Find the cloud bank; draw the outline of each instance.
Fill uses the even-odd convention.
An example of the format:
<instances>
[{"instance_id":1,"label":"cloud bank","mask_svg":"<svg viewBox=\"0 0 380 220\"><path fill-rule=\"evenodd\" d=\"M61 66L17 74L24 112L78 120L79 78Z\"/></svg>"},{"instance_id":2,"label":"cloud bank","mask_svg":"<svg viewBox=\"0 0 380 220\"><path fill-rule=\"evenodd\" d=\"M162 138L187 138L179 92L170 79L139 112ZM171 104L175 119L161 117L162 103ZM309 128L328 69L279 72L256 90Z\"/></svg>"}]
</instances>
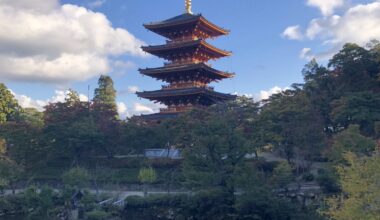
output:
<instances>
[{"instance_id":1,"label":"cloud bank","mask_svg":"<svg viewBox=\"0 0 380 220\"><path fill-rule=\"evenodd\" d=\"M125 29L112 27L111 23L104 14L91 11L85 8L70 4L60 5L58 0L3 0L0 4L0 78L6 80L63 84L76 81L84 81L93 77L112 71L114 64L118 67L122 61L118 61L119 55L146 56L139 47L144 43Z\"/></svg>"},{"instance_id":2,"label":"cloud bank","mask_svg":"<svg viewBox=\"0 0 380 220\"><path fill-rule=\"evenodd\" d=\"M334 14L334 9L344 5L346 1L340 0L328 0L324 1L320 0L309 0L308 5L319 7L322 13L323 17L312 19L309 24L304 33L300 32L301 26L291 26L285 29L283 34L287 39L296 40L306 39L310 41L318 41L324 49L315 53L311 47L305 47L300 53L300 57L307 60L314 58L325 60L330 58L334 54L346 43L355 43L363 46L370 41L375 39L380 40L380 0L376 0L365 4L347 5L346 9L340 14ZM300 36L304 36L304 38L298 37Z\"/></svg>"}]
</instances>

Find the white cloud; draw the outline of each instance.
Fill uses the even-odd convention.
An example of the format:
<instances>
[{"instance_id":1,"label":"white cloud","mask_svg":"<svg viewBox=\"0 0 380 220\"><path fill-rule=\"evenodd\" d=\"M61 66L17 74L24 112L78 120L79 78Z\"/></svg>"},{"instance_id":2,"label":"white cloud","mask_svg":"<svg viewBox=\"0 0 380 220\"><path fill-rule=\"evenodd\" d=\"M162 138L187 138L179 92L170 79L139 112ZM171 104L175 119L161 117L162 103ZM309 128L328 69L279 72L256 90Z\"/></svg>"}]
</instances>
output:
<instances>
[{"instance_id":1,"label":"white cloud","mask_svg":"<svg viewBox=\"0 0 380 220\"><path fill-rule=\"evenodd\" d=\"M18 101L19 104L24 108L34 108L40 111L44 111L44 107L50 103L64 102L66 97L70 90L55 90L53 96L45 100L41 100L35 99L25 95L15 93L11 91L12 93ZM159 112L159 109L165 107L164 105L151 103L146 104L140 103L134 103L132 107L123 102L117 102L117 110L119 115L121 119L125 119L134 115L149 114L155 113ZM79 94L80 100L84 102L88 101L88 97L83 94Z\"/></svg>"},{"instance_id":2,"label":"white cloud","mask_svg":"<svg viewBox=\"0 0 380 220\"><path fill-rule=\"evenodd\" d=\"M121 118L123 119L134 116L138 116L144 114L151 114L159 112L159 109L165 107L164 105L151 103L146 104L142 103L138 103L138 102L132 104L134 105L130 106L129 106L123 102L118 102L117 104L118 108L118 112Z\"/></svg>"},{"instance_id":3,"label":"white cloud","mask_svg":"<svg viewBox=\"0 0 380 220\"><path fill-rule=\"evenodd\" d=\"M153 113L156 111L153 108L148 106L141 103L135 103L134 106L134 110L137 114L141 113L139 114L148 113Z\"/></svg>"},{"instance_id":4,"label":"white cloud","mask_svg":"<svg viewBox=\"0 0 380 220\"><path fill-rule=\"evenodd\" d=\"M122 76L126 74L128 70L129 70L136 67L136 66L133 62L129 61L116 60L112 61L111 62L112 74L118 76Z\"/></svg>"},{"instance_id":5,"label":"white cloud","mask_svg":"<svg viewBox=\"0 0 380 220\"><path fill-rule=\"evenodd\" d=\"M130 86L129 85L128 90L129 93L133 93L133 94L139 91L139 87L137 86Z\"/></svg>"},{"instance_id":6,"label":"white cloud","mask_svg":"<svg viewBox=\"0 0 380 220\"><path fill-rule=\"evenodd\" d=\"M281 93L282 92L290 88L286 87L287 88L281 88L277 86L274 87L266 91L260 91L259 97L258 95L259 100L265 100L269 98L271 96L275 94Z\"/></svg>"},{"instance_id":7,"label":"white cloud","mask_svg":"<svg viewBox=\"0 0 380 220\"><path fill-rule=\"evenodd\" d=\"M314 58L321 60L330 59L334 54L338 52L345 43L355 43L364 46L370 41L375 39L380 40L380 0L372 0L374 2L358 4L348 7L339 15L333 15L326 12L324 17L316 18L311 20L305 32L300 34L307 40L320 42L320 46L317 48L305 48L300 51L300 57L307 60ZM309 5L315 5L319 4L325 8L324 10L328 11L326 6L334 3L335 8L345 4L341 1L332 0L331 3L325 3L330 1L309 1Z\"/></svg>"},{"instance_id":8,"label":"white cloud","mask_svg":"<svg viewBox=\"0 0 380 220\"><path fill-rule=\"evenodd\" d=\"M122 102L118 102L117 105L118 114L120 115L121 119L126 119L124 118L130 117L130 113L128 112L128 108L126 104Z\"/></svg>"},{"instance_id":9,"label":"white cloud","mask_svg":"<svg viewBox=\"0 0 380 220\"><path fill-rule=\"evenodd\" d=\"M43 100L33 100L32 98L25 95L22 95L14 94L15 98L17 99L20 106L24 108L34 108L40 111L43 111L44 106L48 105L47 104L47 102Z\"/></svg>"},{"instance_id":10,"label":"white cloud","mask_svg":"<svg viewBox=\"0 0 380 220\"><path fill-rule=\"evenodd\" d=\"M112 71L114 67L121 66L117 61L119 55L145 56L140 47L143 43L126 30L119 28L114 28L104 14L94 12L78 6L69 4L59 5L57 0L2 0L0 7L0 75L2 79L32 82L34 81L60 84L75 81L81 81ZM111 56L114 61L109 60Z\"/></svg>"},{"instance_id":11,"label":"white cloud","mask_svg":"<svg viewBox=\"0 0 380 220\"><path fill-rule=\"evenodd\" d=\"M45 100L36 100L31 98L31 97L21 94L17 94L12 91L12 93L18 101L19 105L24 108L34 108L40 111L43 111L45 106L49 104L49 103L53 103L64 102L66 97L69 92L68 90L55 90L55 94L52 97ZM87 96L83 94L79 94L79 97L81 101L85 102L89 100Z\"/></svg>"},{"instance_id":12,"label":"white cloud","mask_svg":"<svg viewBox=\"0 0 380 220\"><path fill-rule=\"evenodd\" d=\"M59 6L59 0L1 0L1 5L6 5L23 10L27 10L37 12L48 12L52 10L57 9Z\"/></svg>"},{"instance_id":13,"label":"white cloud","mask_svg":"<svg viewBox=\"0 0 380 220\"><path fill-rule=\"evenodd\" d=\"M335 9L340 7L344 5L345 4L345 0L308 0L307 3L307 5L315 7L317 7L321 12L324 16L328 16L333 14Z\"/></svg>"},{"instance_id":14,"label":"white cloud","mask_svg":"<svg viewBox=\"0 0 380 220\"><path fill-rule=\"evenodd\" d=\"M97 8L103 6L106 2L106 0L96 0L94 1L89 3L88 6L91 8Z\"/></svg>"},{"instance_id":15,"label":"white cloud","mask_svg":"<svg viewBox=\"0 0 380 220\"><path fill-rule=\"evenodd\" d=\"M311 40L315 39L317 37L324 39L334 36L334 32L333 31L337 26L339 23L341 17L337 15L326 17L311 20L308 27L306 31L306 36Z\"/></svg>"},{"instance_id":16,"label":"white cloud","mask_svg":"<svg viewBox=\"0 0 380 220\"><path fill-rule=\"evenodd\" d=\"M270 90L262 90L257 94L242 94L235 92L234 95L243 96L247 97L248 98L253 98L255 102L256 101L261 101L269 98L271 95L280 93L286 90L291 89L289 87L281 88L278 86L273 86L275 87L268 89Z\"/></svg>"},{"instance_id":17,"label":"white cloud","mask_svg":"<svg viewBox=\"0 0 380 220\"><path fill-rule=\"evenodd\" d=\"M303 35L300 29L300 26L298 25L294 26L290 26L286 28L282 34L282 36L288 39L293 40L301 40L303 39Z\"/></svg>"},{"instance_id":18,"label":"white cloud","mask_svg":"<svg viewBox=\"0 0 380 220\"><path fill-rule=\"evenodd\" d=\"M312 53L312 49L310 48L303 48L300 53L300 58L303 59L310 60L314 58L314 55Z\"/></svg>"},{"instance_id":19,"label":"white cloud","mask_svg":"<svg viewBox=\"0 0 380 220\"><path fill-rule=\"evenodd\" d=\"M380 1L379 1L368 4L361 4L353 7L348 10L342 17L334 30L333 29L334 37L330 40L334 43L339 43L352 42L357 43L362 45L368 43L369 40L374 39L380 39ZM329 25L325 28L328 29Z\"/></svg>"}]
</instances>

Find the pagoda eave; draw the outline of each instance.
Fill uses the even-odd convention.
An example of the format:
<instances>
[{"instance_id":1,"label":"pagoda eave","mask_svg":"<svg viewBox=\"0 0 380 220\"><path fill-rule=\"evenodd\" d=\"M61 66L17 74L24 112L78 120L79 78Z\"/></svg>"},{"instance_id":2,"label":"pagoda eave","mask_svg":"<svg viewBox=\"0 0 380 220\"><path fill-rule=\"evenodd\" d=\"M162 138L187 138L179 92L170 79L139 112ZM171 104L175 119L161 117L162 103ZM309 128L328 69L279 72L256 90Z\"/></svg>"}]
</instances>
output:
<instances>
[{"instance_id":1,"label":"pagoda eave","mask_svg":"<svg viewBox=\"0 0 380 220\"><path fill-rule=\"evenodd\" d=\"M197 27L198 28L208 31L210 37L216 37L224 35L228 35L230 31L220 27L207 20L207 19L200 14L196 15L187 13L180 15L164 21L145 24L143 26L147 29L162 36L170 38L171 37L170 33L176 30L186 29L186 27L190 27L193 29Z\"/></svg>"},{"instance_id":2,"label":"pagoda eave","mask_svg":"<svg viewBox=\"0 0 380 220\"><path fill-rule=\"evenodd\" d=\"M187 54L185 53L192 54L198 53L201 51L212 59L214 59L229 56L233 53L232 52L219 49L215 47L200 39L201 40L196 40L177 42L163 45L151 46L141 46L142 50L153 55L168 59L168 57L174 54Z\"/></svg>"},{"instance_id":3,"label":"pagoda eave","mask_svg":"<svg viewBox=\"0 0 380 220\"><path fill-rule=\"evenodd\" d=\"M143 98L151 100L155 100L159 101L162 98L179 98L189 96L196 96L200 95L222 100L234 100L238 96L222 93L216 92L212 90L206 88L202 88L194 87L192 88L173 89L161 90L151 91L137 92L136 94L141 98Z\"/></svg>"},{"instance_id":4,"label":"pagoda eave","mask_svg":"<svg viewBox=\"0 0 380 220\"><path fill-rule=\"evenodd\" d=\"M207 65L203 63L198 63L200 64L189 64L172 66L168 66L156 68L138 69L141 74L156 78L161 80L172 77L176 76L187 75L195 75L200 73L211 79L216 80L220 80L234 77L235 75L236 74L221 71L214 69Z\"/></svg>"}]
</instances>

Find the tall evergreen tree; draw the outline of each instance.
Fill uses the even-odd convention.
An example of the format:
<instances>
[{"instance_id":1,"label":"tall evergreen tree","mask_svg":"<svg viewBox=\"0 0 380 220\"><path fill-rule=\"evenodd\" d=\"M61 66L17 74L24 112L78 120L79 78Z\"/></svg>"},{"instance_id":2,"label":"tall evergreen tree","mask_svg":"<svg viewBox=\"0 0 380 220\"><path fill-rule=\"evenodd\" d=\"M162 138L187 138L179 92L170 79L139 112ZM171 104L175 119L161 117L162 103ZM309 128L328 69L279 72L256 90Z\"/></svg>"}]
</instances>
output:
<instances>
[{"instance_id":1,"label":"tall evergreen tree","mask_svg":"<svg viewBox=\"0 0 380 220\"><path fill-rule=\"evenodd\" d=\"M98 81L98 86L95 90L93 102L93 115L98 129L102 134L104 145L103 143L104 148L103 149L109 157L111 157L119 139L119 129L120 125L118 119L119 119L117 110L116 97L116 92L112 78L108 76L102 75Z\"/></svg>"},{"instance_id":2,"label":"tall evergreen tree","mask_svg":"<svg viewBox=\"0 0 380 220\"><path fill-rule=\"evenodd\" d=\"M11 120L15 120L22 109L19 105L13 94L11 92L3 83L0 83L0 123L2 123Z\"/></svg>"},{"instance_id":3,"label":"tall evergreen tree","mask_svg":"<svg viewBox=\"0 0 380 220\"><path fill-rule=\"evenodd\" d=\"M108 76L103 75L99 77L98 84L98 88L95 89L94 98L93 100L95 104L101 104L116 108L116 91L114 88L114 84L112 78Z\"/></svg>"}]
</instances>

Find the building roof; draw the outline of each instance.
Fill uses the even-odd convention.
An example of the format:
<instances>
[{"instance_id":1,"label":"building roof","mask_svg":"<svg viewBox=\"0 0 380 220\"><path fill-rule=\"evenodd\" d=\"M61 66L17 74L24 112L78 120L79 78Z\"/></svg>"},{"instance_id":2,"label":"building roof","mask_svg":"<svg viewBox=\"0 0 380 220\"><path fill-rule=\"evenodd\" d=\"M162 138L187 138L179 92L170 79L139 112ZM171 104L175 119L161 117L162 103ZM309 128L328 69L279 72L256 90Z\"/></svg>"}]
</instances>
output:
<instances>
[{"instance_id":1,"label":"building roof","mask_svg":"<svg viewBox=\"0 0 380 220\"><path fill-rule=\"evenodd\" d=\"M203 63L197 63L199 64L192 63L194 64L189 64L172 66L168 66L156 68L139 69L140 73L144 75L150 76L159 79L164 80L167 78L169 78L174 75L184 74L193 74L201 72L207 77L211 78L215 80L219 80L227 78L232 78L236 74L220 71L215 69Z\"/></svg>"},{"instance_id":2,"label":"building roof","mask_svg":"<svg viewBox=\"0 0 380 220\"><path fill-rule=\"evenodd\" d=\"M170 33L181 29L184 27L189 26L194 29L199 26L202 30L207 32L211 37L215 37L228 34L229 30L224 29L216 25L209 21L204 17L200 14L195 15L189 13L185 13L163 21L144 24L144 27L156 33L169 38L171 37Z\"/></svg>"},{"instance_id":3,"label":"building roof","mask_svg":"<svg viewBox=\"0 0 380 220\"><path fill-rule=\"evenodd\" d=\"M225 100L234 100L237 96L228 94L216 92L212 90L206 88L198 87L189 87L191 88L171 89L162 90L150 91L138 92L136 93L139 97L153 100L157 100L161 98L167 98L165 97L176 98L190 96L206 96L215 101L215 102Z\"/></svg>"},{"instance_id":4,"label":"building roof","mask_svg":"<svg viewBox=\"0 0 380 220\"><path fill-rule=\"evenodd\" d=\"M227 56L229 56L233 53L220 49L217 48L209 44L205 41L201 39L197 39L199 40L190 40L170 43L168 44L152 46L143 46L142 49L146 52L150 53L153 55L163 58L168 59L168 56L175 54L181 54L186 52L190 53L194 53L198 51L196 50L201 50L205 53L207 53L210 57L219 58Z\"/></svg>"}]
</instances>

